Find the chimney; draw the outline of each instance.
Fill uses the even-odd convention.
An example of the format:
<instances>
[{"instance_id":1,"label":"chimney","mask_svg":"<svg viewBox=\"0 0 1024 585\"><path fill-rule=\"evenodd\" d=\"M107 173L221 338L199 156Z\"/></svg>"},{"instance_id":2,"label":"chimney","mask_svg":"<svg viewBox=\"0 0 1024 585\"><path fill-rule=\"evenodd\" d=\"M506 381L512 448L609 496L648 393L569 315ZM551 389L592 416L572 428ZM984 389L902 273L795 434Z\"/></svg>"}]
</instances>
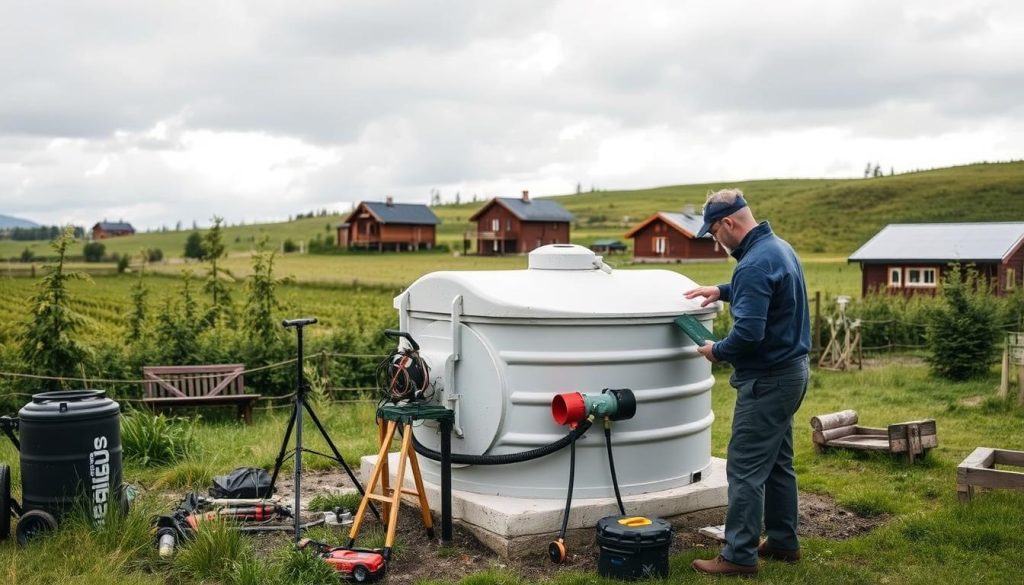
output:
<instances>
[{"instance_id":1,"label":"chimney","mask_svg":"<svg viewBox=\"0 0 1024 585\"><path fill-rule=\"evenodd\" d=\"M696 214L695 210L695 206L692 204L685 204L683 210L685 214L690 215L694 215Z\"/></svg>"},{"instance_id":2,"label":"chimney","mask_svg":"<svg viewBox=\"0 0 1024 585\"><path fill-rule=\"evenodd\" d=\"M386 199L386 205L389 207L393 207L394 205L393 197L391 196L387 196Z\"/></svg>"},{"instance_id":3,"label":"chimney","mask_svg":"<svg viewBox=\"0 0 1024 585\"><path fill-rule=\"evenodd\" d=\"M522 200L525 204L530 202L528 190L523 190L522 193Z\"/></svg>"}]
</instances>

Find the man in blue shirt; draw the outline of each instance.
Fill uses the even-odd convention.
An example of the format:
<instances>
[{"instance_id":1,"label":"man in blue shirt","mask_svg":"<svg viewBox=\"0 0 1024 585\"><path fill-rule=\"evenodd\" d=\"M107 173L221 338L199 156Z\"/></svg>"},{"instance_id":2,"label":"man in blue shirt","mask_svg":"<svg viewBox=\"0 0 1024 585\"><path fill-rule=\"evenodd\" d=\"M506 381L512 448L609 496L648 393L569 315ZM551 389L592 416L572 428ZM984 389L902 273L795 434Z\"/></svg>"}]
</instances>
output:
<instances>
[{"instance_id":1,"label":"man in blue shirt","mask_svg":"<svg viewBox=\"0 0 1024 585\"><path fill-rule=\"evenodd\" d=\"M727 189L710 194L704 209L704 223L696 237L709 233L739 261L729 284L696 288L685 293L686 298L704 297L701 307L720 300L729 304L734 326L724 340L698 347L698 352L711 362L728 362L735 368L729 382L737 392L727 463L728 505L725 529L726 544L716 559L694 561L691 566L699 572L722 575L756 575L759 557L794 562L799 560L797 483L793 463L792 417L800 406L807 387L810 326L805 280L799 261L791 246L774 234L767 222L757 223L740 190ZM768 538L760 543L762 520Z\"/></svg>"}]
</instances>

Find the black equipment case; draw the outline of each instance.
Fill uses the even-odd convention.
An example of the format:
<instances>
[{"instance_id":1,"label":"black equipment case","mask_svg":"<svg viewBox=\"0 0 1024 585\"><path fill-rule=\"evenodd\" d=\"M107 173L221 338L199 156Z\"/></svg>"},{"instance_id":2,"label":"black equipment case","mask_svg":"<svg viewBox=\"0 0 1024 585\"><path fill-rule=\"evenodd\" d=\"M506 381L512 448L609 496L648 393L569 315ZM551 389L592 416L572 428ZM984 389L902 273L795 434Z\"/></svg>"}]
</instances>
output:
<instances>
[{"instance_id":1,"label":"black equipment case","mask_svg":"<svg viewBox=\"0 0 1024 585\"><path fill-rule=\"evenodd\" d=\"M609 516L597 521L597 541L600 551L598 569L600 576L625 580L645 579L655 577L665 578L669 575L668 552L672 539L672 526L666 521L659 518L648 518L640 516Z\"/></svg>"}]
</instances>

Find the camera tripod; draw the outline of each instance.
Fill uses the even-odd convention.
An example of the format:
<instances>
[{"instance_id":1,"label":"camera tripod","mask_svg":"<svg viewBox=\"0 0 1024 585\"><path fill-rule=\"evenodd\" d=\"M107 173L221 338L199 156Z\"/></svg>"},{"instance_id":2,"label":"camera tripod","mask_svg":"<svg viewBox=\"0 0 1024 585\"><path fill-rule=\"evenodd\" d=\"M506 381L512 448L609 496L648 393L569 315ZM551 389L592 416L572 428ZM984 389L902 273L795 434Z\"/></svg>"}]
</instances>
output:
<instances>
[{"instance_id":1,"label":"camera tripod","mask_svg":"<svg viewBox=\"0 0 1024 585\"><path fill-rule=\"evenodd\" d=\"M271 479L269 493L273 493L279 473L286 456L289 451L288 447L293 428L295 432L294 461L294 509L295 543L299 543L302 527L300 509L302 462L303 442L303 411L305 410L333 453L333 457L313 451L309 452L333 459L344 469L361 495L365 495L364 489L332 440L313 409L306 399L309 389L303 370L303 327L317 323L317 318L283 320L282 325L286 328L295 327L297 336L297 384L292 415L289 421ZM371 509L375 517L380 521L380 514L371 503Z\"/></svg>"}]
</instances>

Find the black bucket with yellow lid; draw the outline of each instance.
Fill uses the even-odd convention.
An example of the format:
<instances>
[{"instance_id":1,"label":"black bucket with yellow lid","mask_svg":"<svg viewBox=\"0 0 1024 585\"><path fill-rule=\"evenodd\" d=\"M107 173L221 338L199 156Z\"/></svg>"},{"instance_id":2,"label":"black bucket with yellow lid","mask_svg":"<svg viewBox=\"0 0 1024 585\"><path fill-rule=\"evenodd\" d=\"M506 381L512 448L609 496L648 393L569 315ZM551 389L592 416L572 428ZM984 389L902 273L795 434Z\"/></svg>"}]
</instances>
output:
<instances>
[{"instance_id":1,"label":"black bucket with yellow lid","mask_svg":"<svg viewBox=\"0 0 1024 585\"><path fill-rule=\"evenodd\" d=\"M641 516L609 516L597 521L597 541L600 551L598 566L599 574L604 577L628 580L642 579L656 577L666 578L669 572L668 553L672 538L672 526L666 521L659 518L649 518Z\"/></svg>"}]
</instances>

